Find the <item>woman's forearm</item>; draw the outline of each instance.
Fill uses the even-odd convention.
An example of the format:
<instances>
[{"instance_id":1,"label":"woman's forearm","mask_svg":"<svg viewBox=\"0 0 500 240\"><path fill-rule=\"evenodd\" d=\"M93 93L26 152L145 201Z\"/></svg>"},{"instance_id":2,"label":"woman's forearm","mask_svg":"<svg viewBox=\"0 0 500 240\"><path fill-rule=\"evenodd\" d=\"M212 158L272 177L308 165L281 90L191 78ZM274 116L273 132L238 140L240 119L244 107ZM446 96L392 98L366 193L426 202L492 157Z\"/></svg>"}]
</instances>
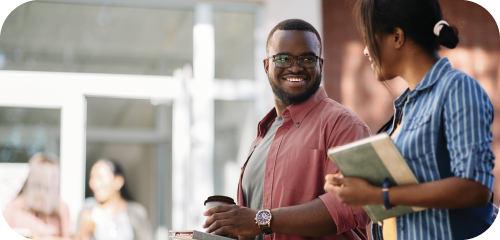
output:
<instances>
[{"instance_id":1,"label":"woman's forearm","mask_svg":"<svg viewBox=\"0 0 500 240\"><path fill-rule=\"evenodd\" d=\"M490 199L491 194L488 188L479 183L472 180L455 177L448 178L436 181L424 183L391 187L389 191L389 200L392 205L414 206L418 207L437 208L444 209L463 208L480 207L486 205Z\"/></svg>"},{"instance_id":2,"label":"woman's forearm","mask_svg":"<svg viewBox=\"0 0 500 240\"><path fill-rule=\"evenodd\" d=\"M491 193L488 188L475 181L456 177L452 177L441 180L418 184L413 184L391 187L389 191L389 201L392 206L409 206L446 209L480 207L486 205L491 197ZM326 179L325 190L326 191L337 196L347 205L351 207L357 207L367 205L383 205L382 188L373 186L366 181L360 178L341 177L334 175L327 175Z\"/></svg>"}]
</instances>

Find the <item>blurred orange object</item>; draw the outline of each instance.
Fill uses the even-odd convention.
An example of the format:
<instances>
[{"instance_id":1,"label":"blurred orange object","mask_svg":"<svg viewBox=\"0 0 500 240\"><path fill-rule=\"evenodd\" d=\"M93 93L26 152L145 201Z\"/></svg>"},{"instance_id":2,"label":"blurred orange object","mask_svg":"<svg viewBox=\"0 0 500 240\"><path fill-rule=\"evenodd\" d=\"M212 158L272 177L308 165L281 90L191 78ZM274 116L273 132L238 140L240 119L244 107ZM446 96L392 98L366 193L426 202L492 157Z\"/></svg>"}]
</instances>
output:
<instances>
[{"instance_id":1,"label":"blurred orange object","mask_svg":"<svg viewBox=\"0 0 500 240\"><path fill-rule=\"evenodd\" d=\"M91 212L87 210L84 210L82 214L82 226L85 226L85 228L91 236L94 233L95 229L95 224L91 217Z\"/></svg>"}]
</instances>

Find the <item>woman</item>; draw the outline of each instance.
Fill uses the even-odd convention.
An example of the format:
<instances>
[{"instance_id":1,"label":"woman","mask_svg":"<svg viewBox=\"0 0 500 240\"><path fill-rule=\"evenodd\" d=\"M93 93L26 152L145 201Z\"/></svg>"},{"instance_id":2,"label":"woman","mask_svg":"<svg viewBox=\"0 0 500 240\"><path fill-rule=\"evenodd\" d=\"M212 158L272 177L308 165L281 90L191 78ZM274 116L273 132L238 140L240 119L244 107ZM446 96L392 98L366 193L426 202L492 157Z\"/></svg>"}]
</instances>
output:
<instances>
[{"instance_id":1,"label":"woman","mask_svg":"<svg viewBox=\"0 0 500 240\"><path fill-rule=\"evenodd\" d=\"M57 156L49 153L37 153L29 160L30 172L20 194L11 202L7 205L3 214L10 227L24 233L23 235L30 236L34 239L70 239L69 220L69 212L68 207L61 199L59 195L59 187L60 189L59 178L60 174L58 160Z\"/></svg>"},{"instance_id":2,"label":"woman","mask_svg":"<svg viewBox=\"0 0 500 240\"><path fill-rule=\"evenodd\" d=\"M78 224L79 228L75 240L89 240L87 239L100 240L116 239L123 240L152 240L151 229L146 209L141 204L132 201L125 187L125 179L122 171L118 164L111 160L107 159L101 159L94 164L91 170L90 175L89 185L94 194L94 198L90 198L86 199L84 209L80 215Z\"/></svg>"},{"instance_id":3,"label":"woman","mask_svg":"<svg viewBox=\"0 0 500 240\"><path fill-rule=\"evenodd\" d=\"M490 100L477 81L463 72L453 69L447 58L440 58L437 51L441 45L454 49L458 43L457 31L443 20L441 9L438 0L360 0L357 5L358 21L366 46L364 53L368 56L379 81L385 81L400 76L407 82L409 87L394 103L395 112L393 118L380 131L389 133L418 180L420 184L390 187L388 196L383 197L381 186L373 186L359 178L343 178L339 175L328 175L325 190L330 193L336 195L346 204L352 207L375 204L394 206L398 205L424 207L429 209L385 220L380 228L377 224L372 226L372 236L377 239L468 239L480 235L493 223L493 206L490 201L492 195L494 156L491 148L492 134L491 129L494 111Z\"/></svg>"}]
</instances>

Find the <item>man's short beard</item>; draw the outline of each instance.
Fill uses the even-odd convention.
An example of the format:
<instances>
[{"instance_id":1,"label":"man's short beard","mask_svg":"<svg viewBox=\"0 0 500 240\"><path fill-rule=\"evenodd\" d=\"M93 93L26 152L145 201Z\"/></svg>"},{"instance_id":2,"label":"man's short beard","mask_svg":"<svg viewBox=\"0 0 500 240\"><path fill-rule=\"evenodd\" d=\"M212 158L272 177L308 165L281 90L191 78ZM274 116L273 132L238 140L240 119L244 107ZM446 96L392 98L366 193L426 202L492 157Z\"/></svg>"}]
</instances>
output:
<instances>
[{"instance_id":1,"label":"man's short beard","mask_svg":"<svg viewBox=\"0 0 500 240\"><path fill-rule=\"evenodd\" d=\"M315 80L314 84L309 88L306 89L306 91L296 96L294 96L290 93L284 90L284 89L274 85L273 81L269 81L272 88L272 90L276 98L282 101L283 103L288 105L300 103L305 101L315 94L319 88L321 81L322 76L318 75Z\"/></svg>"}]
</instances>

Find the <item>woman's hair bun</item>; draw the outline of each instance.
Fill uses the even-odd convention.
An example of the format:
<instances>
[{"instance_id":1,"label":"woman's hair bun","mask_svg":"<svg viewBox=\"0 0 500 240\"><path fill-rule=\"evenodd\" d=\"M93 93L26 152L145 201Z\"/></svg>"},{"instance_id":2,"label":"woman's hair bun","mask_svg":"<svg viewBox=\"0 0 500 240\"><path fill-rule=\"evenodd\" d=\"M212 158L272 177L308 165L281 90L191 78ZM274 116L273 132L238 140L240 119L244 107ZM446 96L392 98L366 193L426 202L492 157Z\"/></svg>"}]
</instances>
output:
<instances>
[{"instance_id":1,"label":"woman's hair bun","mask_svg":"<svg viewBox=\"0 0 500 240\"><path fill-rule=\"evenodd\" d=\"M453 49L456 47L459 42L458 34L458 30L456 27L452 26L443 25L438 37L438 43L448 48Z\"/></svg>"}]
</instances>

